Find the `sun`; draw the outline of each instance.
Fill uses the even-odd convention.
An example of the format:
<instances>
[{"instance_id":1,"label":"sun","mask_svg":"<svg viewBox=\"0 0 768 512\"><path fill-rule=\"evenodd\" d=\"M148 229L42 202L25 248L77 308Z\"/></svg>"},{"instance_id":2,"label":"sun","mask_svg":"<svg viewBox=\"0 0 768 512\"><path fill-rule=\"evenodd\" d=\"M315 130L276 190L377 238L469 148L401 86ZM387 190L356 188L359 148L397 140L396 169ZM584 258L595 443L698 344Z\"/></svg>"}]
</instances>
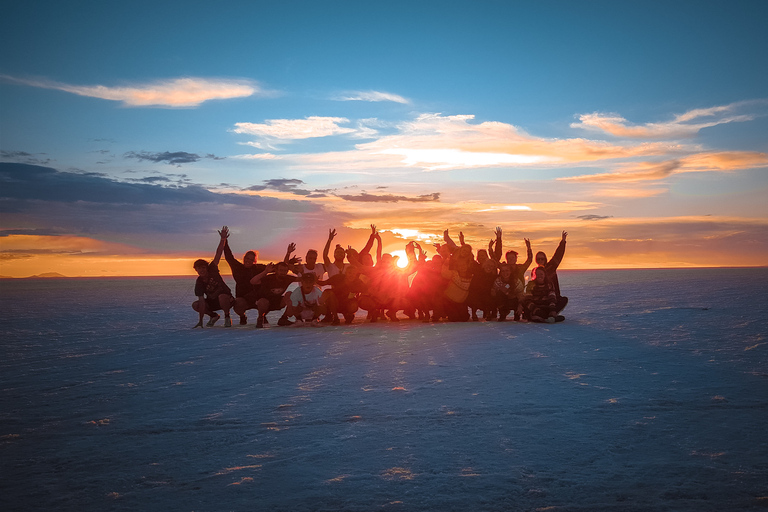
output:
<instances>
[{"instance_id":1,"label":"sun","mask_svg":"<svg viewBox=\"0 0 768 512\"><path fill-rule=\"evenodd\" d=\"M397 262L397 266L400 268L404 268L408 266L408 259L405 250L397 250L390 253L393 257L398 257Z\"/></svg>"}]
</instances>

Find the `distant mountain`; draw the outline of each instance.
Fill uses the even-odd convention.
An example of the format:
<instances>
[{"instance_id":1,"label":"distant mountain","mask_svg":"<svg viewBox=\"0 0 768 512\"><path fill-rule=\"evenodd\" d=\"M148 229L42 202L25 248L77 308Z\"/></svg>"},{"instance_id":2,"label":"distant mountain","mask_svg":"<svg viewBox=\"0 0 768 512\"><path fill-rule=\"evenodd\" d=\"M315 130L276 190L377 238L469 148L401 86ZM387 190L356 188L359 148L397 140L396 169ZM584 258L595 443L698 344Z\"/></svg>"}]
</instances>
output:
<instances>
[{"instance_id":1,"label":"distant mountain","mask_svg":"<svg viewBox=\"0 0 768 512\"><path fill-rule=\"evenodd\" d=\"M31 276L29 277L31 278L64 278L68 276L66 276L56 272L48 272L40 274Z\"/></svg>"},{"instance_id":2,"label":"distant mountain","mask_svg":"<svg viewBox=\"0 0 768 512\"><path fill-rule=\"evenodd\" d=\"M0 279L14 279L14 278L10 276L0 275Z\"/></svg>"}]
</instances>

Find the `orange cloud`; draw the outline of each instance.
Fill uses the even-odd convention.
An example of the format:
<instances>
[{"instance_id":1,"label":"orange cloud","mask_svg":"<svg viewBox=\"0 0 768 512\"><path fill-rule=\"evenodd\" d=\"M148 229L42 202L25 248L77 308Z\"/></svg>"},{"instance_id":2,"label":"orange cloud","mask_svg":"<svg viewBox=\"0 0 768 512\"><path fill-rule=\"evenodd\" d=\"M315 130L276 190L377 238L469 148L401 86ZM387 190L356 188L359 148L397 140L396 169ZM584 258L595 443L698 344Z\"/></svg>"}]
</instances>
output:
<instances>
[{"instance_id":1,"label":"orange cloud","mask_svg":"<svg viewBox=\"0 0 768 512\"><path fill-rule=\"evenodd\" d=\"M246 97L259 93L266 93L251 80L206 79L202 78L180 78L130 86L105 86L101 85L87 86L73 85L45 80L32 80L0 75L2 79L15 83L36 87L59 90L79 95L122 102L125 106L193 107L210 100Z\"/></svg>"},{"instance_id":2,"label":"orange cloud","mask_svg":"<svg viewBox=\"0 0 768 512\"><path fill-rule=\"evenodd\" d=\"M580 123L572 123L570 127L601 132L617 137L633 139L673 139L691 137L695 135L702 129L726 123L750 121L762 114L759 109L768 103L765 99L756 101L740 102L727 105L701 109L695 109L676 116L668 122L656 123L648 123L641 125L632 125L624 118L617 114L608 114L600 113L584 114L579 117ZM758 107L757 112L739 114L738 111L749 107ZM704 118L704 122L693 122Z\"/></svg>"},{"instance_id":3,"label":"orange cloud","mask_svg":"<svg viewBox=\"0 0 768 512\"><path fill-rule=\"evenodd\" d=\"M675 174L690 172L727 172L744 169L768 167L768 154L755 152L741 151L732 151L730 152L701 153L659 163L651 162L644 162L631 164L613 172L557 178L562 181L607 183L611 182L636 182L660 180Z\"/></svg>"}]
</instances>

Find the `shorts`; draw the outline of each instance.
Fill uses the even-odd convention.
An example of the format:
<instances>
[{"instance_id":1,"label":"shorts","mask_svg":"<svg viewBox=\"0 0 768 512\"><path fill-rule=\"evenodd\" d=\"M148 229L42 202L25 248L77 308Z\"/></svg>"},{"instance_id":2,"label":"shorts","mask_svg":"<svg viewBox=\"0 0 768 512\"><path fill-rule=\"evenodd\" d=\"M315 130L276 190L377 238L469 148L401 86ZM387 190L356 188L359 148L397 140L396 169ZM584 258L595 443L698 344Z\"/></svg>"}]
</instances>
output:
<instances>
[{"instance_id":1,"label":"shorts","mask_svg":"<svg viewBox=\"0 0 768 512\"><path fill-rule=\"evenodd\" d=\"M246 294L241 297L238 297L238 299L244 299L247 303L248 309L253 309L257 307L256 304L259 298L258 294L255 290Z\"/></svg>"},{"instance_id":2,"label":"shorts","mask_svg":"<svg viewBox=\"0 0 768 512\"><path fill-rule=\"evenodd\" d=\"M220 302L218 298L206 298L205 301L207 310L212 312L215 311L221 310L223 309L220 304Z\"/></svg>"}]
</instances>

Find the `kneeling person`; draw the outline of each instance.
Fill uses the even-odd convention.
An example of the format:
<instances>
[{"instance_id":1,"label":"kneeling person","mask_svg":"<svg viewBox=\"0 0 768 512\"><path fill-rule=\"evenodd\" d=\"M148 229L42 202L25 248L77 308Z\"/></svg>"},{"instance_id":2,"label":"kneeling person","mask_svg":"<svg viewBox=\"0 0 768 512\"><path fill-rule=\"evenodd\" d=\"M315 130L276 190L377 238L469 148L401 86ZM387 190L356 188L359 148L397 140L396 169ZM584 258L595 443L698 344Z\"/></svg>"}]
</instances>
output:
<instances>
[{"instance_id":1,"label":"kneeling person","mask_svg":"<svg viewBox=\"0 0 768 512\"><path fill-rule=\"evenodd\" d=\"M316 321L320 315L326 314L327 310L325 306L321 301L322 291L315 285L317 276L313 273L304 273L301 278L301 286L293 291L290 296L290 301L286 308L286 312L278 322L278 325L289 325L288 317L293 316L299 321Z\"/></svg>"}]
</instances>

